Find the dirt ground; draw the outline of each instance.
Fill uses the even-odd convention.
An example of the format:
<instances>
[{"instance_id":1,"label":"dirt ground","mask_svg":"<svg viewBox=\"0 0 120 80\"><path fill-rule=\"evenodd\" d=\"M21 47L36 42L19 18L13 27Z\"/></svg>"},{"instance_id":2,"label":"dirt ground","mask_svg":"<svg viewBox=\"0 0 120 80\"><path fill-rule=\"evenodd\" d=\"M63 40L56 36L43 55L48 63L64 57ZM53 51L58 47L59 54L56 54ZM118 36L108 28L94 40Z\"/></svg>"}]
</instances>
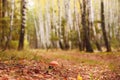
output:
<instances>
[{"instance_id":1,"label":"dirt ground","mask_svg":"<svg viewBox=\"0 0 120 80\"><path fill-rule=\"evenodd\" d=\"M0 80L80 80L76 77L82 77L83 80L120 80L120 54L119 52L105 53L92 53L78 52L77 50L73 51L60 51L54 50L46 51L36 50L32 50L32 53L40 56L42 59L38 61L36 60L28 60L24 59L18 60L0 61ZM54 66L51 68L49 68L50 65L48 64L52 61L56 61L60 65Z\"/></svg>"}]
</instances>

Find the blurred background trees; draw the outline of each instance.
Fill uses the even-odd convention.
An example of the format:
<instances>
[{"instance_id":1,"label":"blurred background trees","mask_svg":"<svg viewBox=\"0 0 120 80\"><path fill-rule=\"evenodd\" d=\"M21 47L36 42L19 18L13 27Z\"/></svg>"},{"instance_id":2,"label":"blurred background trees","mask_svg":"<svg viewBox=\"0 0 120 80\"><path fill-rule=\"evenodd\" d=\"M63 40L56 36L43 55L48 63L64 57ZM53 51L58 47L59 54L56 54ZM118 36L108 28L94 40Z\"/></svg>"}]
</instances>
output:
<instances>
[{"instance_id":1,"label":"blurred background trees","mask_svg":"<svg viewBox=\"0 0 120 80\"><path fill-rule=\"evenodd\" d=\"M0 48L3 49L17 49L21 50L24 48L46 49L51 49L51 48L67 50L72 49L79 49L82 51L93 52L94 50L105 51L118 50L120 47L120 7L120 1L118 0L66 0L24 0L0 0Z\"/></svg>"}]
</instances>

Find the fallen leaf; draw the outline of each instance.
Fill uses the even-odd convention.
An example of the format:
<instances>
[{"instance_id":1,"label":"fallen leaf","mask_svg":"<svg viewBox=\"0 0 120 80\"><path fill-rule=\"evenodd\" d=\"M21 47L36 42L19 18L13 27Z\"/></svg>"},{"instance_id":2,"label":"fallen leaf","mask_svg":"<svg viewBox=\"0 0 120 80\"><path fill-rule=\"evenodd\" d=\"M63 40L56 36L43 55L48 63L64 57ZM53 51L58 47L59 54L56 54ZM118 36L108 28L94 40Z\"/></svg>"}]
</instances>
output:
<instances>
[{"instance_id":1,"label":"fallen leaf","mask_svg":"<svg viewBox=\"0 0 120 80\"><path fill-rule=\"evenodd\" d=\"M78 74L77 79L78 80L82 80L82 76L81 78L80 74Z\"/></svg>"}]
</instances>

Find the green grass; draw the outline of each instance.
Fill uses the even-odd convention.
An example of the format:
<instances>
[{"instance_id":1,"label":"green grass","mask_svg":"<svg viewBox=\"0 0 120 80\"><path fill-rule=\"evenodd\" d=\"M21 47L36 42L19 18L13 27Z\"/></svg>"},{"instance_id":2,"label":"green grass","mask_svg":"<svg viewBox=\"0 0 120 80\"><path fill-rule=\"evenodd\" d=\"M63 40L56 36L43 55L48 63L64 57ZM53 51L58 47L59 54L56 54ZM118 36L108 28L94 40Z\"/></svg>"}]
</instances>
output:
<instances>
[{"instance_id":1,"label":"green grass","mask_svg":"<svg viewBox=\"0 0 120 80\"><path fill-rule=\"evenodd\" d=\"M47 55L51 55L49 56L49 60L57 60L57 59L66 60L75 63L75 64L84 63L84 64L89 64L89 65L101 65L101 64L104 64L104 62L101 61L97 61L97 60L89 59L89 58L85 58L84 56L82 59L81 57L77 56L76 55L79 55L79 54L86 54L82 52L82 53L80 53L78 52L78 53L75 53L73 52L71 53L69 51L66 51L66 52L59 52L58 54L57 52L50 53L49 52L45 54L47 56ZM41 54L41 53L40 53ZM75 56L74 56L75 55Z\"/></svg>"},{"instance_id":2,"label":"green grass","mask_svg":"<svg viewBox=\"0 0 120 80\"><path fill-rule=\"evenodd\" d=\"M108 53L104 52L94 53L90 53L80 52L76 50L70 51L53 50L45 51L47 50L25 50L21 51L13 50L6 50L8 51L0 52L0 60L2 61L17 60L23 60L21 59L31 60L40 61L49 62L53 60L61 59L62 60L66 60L74 63L77 64L81 63L91 65L102 65L106 64L104 60L104 62L96 59L97 60L88 57L84 57L84 55L88 55L93 56L98 55L96 56L106 57L110 56L111 57L118 55L119 57L120 53L119 52L115 53L114 52ZM110 62L108 65L110 68L111 69L113 70L115 68L114 65L116 65Z\"/></svg>"},{"instance_id":3,"label":"green grass","mask_svg":"<svg viewBox=\"0 0 120 80\"><path fill-rule=\"evenodd\" d=\"M32 53L32 52L28 50L20 51L13 50L9 50L9 51L0 52L0 60L3 61L16 60L23 60L21 59L34 60L39 61L43 59L40 55Z\"/></svg>"}]
</instances>

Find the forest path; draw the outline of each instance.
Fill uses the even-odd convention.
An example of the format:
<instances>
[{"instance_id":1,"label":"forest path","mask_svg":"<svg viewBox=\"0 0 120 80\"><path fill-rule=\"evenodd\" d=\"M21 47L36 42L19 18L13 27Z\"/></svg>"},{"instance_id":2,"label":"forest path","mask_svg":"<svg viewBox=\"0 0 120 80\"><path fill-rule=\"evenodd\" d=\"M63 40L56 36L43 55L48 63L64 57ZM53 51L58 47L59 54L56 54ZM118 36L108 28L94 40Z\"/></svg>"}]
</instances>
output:
<instances>
[{"instance_id":1,"label":"forest path","mask_svg":"<svg viewBox=\"0 0 120 80\"><path fill-rule=\"evenodd\" d=\"M47 60L49 61L47 62L53 61L57 61L59 63L63 70L66 69L72 71L67 73L68 76L75 77L80 73L83 78L83 80L89 80L91 79L96 80L100 79L101 80L120 80L120 53L118 52L113 52L109 53L103 52L98 52L92 53L80 52L77 50L61 51L63 50L51 50L45 51L47 50L43 50L41 51L39 50L34 52L38 54Z\"/></svg>"},{"instance_id":2,"label":"forest path","mask_svg":"<svg viewBox=\"0 0 120 80\"><path fill-rule=\"evenodd\" d=\"M84 79L82 80L120 80L120 54L119 52L105 53L107 52L100 53L102 52L90 53L80 52L77 50L61 51L63 50L47 50L49 51L43 50L30 50L28 51L20 51L22 52L14 51L6 51L5 53L10 56L10 53L12 56L9 58L12 60L8 60L0 61L0 80L77 80L78 75ZM58 62L59 66L55 66L54 68L50 69L48 68L51 61L55 61ZM16 54L17 58L17 60L13 60L10 58L14 58ZM34 60L30 60L30 57L33 56L34 53ZM22 56L25 58L20 58L20 56ZM13 57L13 55L12 53L15 53ZM31 53L31 55L29 54L26 53ZM2 59L1 55L0 56ZM18 57L19 55L19 59Z\"/></svg>"}]
</instances>

